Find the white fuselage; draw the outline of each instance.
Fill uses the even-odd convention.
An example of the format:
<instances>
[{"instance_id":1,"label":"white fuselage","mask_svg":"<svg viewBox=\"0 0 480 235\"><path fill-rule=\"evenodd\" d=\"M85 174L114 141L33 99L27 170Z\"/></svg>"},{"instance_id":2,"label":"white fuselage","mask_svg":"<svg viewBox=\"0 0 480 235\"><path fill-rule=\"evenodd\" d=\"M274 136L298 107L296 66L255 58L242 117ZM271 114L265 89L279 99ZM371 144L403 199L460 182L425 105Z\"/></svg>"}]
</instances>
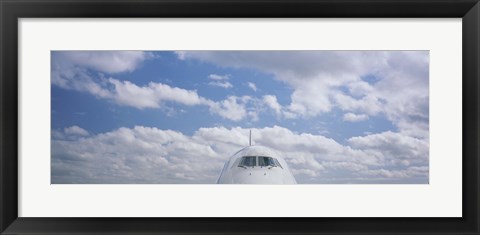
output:
<instances>
[{"instance_id":1,"label":"white fuselage","mask_svg":"<svg viewBox=\"0 0 480 235\"><path fill-rule=\"evenodd\" d=\"M222 171L217 181L218 184L296 184L295 179L284 159L276 152L266 147L260 146L249 146L239 151L235 154L226 162Z\"/></svg>"}]
</instances>

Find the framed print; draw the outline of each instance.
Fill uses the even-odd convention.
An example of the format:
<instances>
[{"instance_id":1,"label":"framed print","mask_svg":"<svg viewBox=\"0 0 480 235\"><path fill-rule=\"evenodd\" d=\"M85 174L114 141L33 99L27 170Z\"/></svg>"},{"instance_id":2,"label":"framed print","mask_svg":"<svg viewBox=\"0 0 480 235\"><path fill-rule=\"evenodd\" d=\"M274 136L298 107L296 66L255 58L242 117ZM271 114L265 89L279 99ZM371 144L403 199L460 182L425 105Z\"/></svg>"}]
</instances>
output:
<instances>
[{"instance_id":1,"label":"framed print","mask_svg":"<svg viewBox=\"0 0 480 235\"><path fill-rule=\"evenodd\" d=\"M288 1L142 1L2 1L1 118L1 234L56 233L174 233L252 233L331 234L340 233L425 234L429 233L476 234L480 233L479 216L478 106L479 8L478 1Z\"/></svg>"}]
</instances>

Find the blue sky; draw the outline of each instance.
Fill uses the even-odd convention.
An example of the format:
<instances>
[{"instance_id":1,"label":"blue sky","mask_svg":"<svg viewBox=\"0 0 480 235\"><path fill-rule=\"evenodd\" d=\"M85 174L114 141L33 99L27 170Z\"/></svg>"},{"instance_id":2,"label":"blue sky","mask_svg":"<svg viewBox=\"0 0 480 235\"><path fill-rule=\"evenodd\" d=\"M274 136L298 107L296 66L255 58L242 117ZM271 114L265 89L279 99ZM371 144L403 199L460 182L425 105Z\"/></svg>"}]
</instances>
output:
<instances>
[{"instance_id":1,"label":"blue sky","mask_svg":"<svg viewBox=\"0 0 480 235\"><path fill-rule=\"evenodd\" d=\"M52 183L214 183L225 161L240 148L246 145L249 129L253 131L254 142L281 151L299 183L428 183L428 113L429 51L107 51L53 51L51 55L52 75L51 97L52 101Z\"/></svg>"}]
</instances>

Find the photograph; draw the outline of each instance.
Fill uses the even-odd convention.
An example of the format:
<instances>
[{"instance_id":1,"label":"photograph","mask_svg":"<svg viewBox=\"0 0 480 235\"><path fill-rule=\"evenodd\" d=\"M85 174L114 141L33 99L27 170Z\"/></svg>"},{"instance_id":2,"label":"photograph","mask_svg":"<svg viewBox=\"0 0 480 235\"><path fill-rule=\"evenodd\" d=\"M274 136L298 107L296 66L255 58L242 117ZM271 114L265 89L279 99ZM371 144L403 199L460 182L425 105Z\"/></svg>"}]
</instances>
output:
<instances>
[{"instance_id":1,"label":"photograph","mask_svg":"<svg viewBox=\"0 0 480 235\"><path fill-rule=\"evenodd\" d=\"M426 50L239 50L235 51L217 50L142 51L134 50L52 50L50 54L51 102L51 184L262 184L266 185L319 184L429 184L429 70L430 52Z\"/></svg>"},{"instance_id":2,"label":"photograph","mask_svg":"<svg viewBox=\"0 0 480 235\"><path fill-rule=\"evenodd\" d=\"M401 1L389 0L359 1L343 0L193 1L147 0L98 1L86 0L0 0L0 41L1 137L0 150L0 234L282 234L286 235L379 234L393 235L480 234L480 147L480 31L480 0L417 0ZM251 206L235 202L269 201L269 205Z\"/></svg>"}]
</instances>

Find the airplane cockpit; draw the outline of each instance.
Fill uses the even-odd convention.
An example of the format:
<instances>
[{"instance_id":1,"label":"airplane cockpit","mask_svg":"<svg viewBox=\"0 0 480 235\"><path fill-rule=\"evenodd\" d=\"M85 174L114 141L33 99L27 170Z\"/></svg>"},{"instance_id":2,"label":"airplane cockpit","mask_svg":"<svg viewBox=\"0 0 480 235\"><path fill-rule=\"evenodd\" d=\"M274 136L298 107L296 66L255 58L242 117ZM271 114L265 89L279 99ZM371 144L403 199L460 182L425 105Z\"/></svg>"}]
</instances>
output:
<instances>
[{"instance_id":1,"label":"airplane cockpit","mask_svg":"<svg viewBox=\"0 0 480 235\"><path fill-rule=\"evenodd\" d=\"M269 169L273 167L279 167L283 169L283 168L276 158L264 156L245 156L237 160L238 164L233 164L238 166L236 167L241 167L246 169L248 167L268 167Z\"/></svg>"},{"instance_id":2,"label":"airplane cockpit","mask_svg":"<svg viewBox=\"0 0 480 235\"><path fill-rule=\"evenodd\" d=\"M296 184L295 179L284 159L280 155L279 153L267 147L255 145L256 146L249 146L242 149L233 155L225 164L217 181L218 184Z\"/></svg>"}]
</instances>

